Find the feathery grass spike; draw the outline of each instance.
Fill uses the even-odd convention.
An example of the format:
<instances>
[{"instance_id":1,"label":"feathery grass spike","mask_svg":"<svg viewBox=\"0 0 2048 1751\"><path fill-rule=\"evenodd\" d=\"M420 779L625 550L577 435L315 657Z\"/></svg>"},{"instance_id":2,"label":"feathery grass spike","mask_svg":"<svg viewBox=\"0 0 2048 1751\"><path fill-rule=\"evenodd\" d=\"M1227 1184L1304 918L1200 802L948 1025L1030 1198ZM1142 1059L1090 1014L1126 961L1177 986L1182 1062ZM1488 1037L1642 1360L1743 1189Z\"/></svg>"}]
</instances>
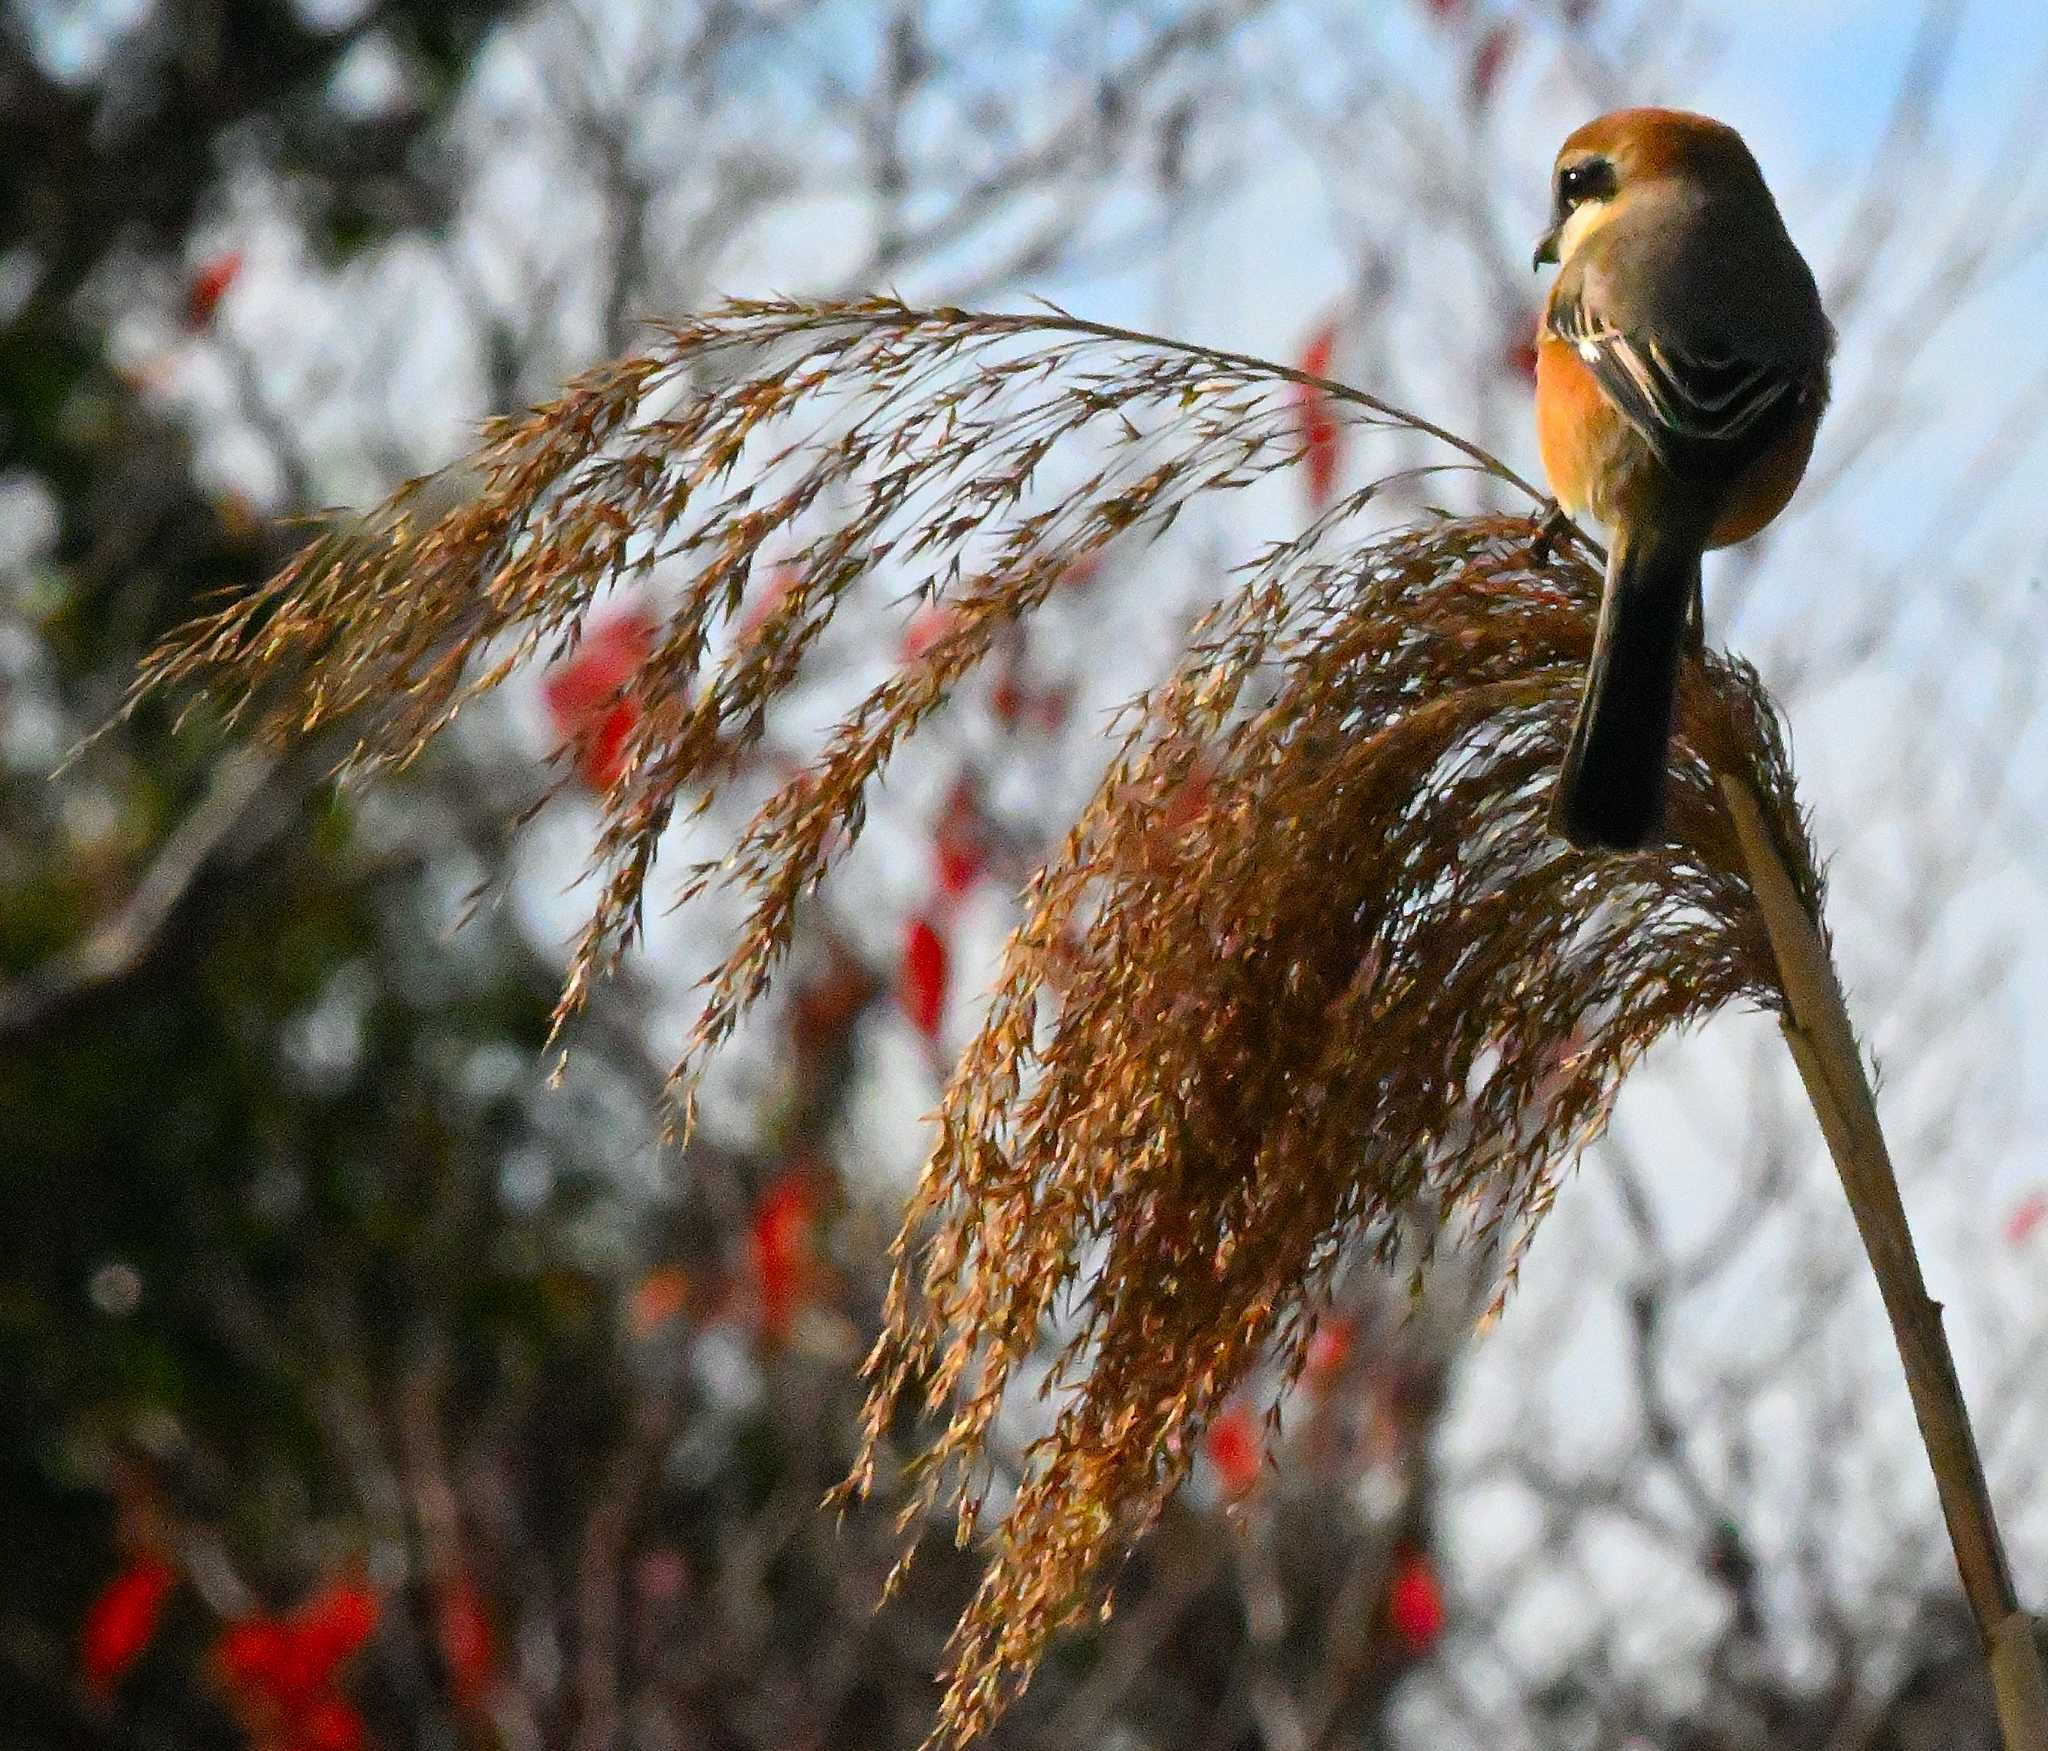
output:
<instances>
[{"instance_id":1,"label":"feathery grass spike","mask_svg":"<svg viewBox=\"0 0 2048 1751\"><path fill-rule=\"evenodd\" d=\"M1058 1306L1076 1305L1053 1375L1053 1418L993 1536L993 1559L952 1640L937 1736L961 1743L988 1726L1188 1471L1197 1432L1262 1355L1300 1365L1316 1297L1344 1240L1391 1251L1412 1219L1500 1245L1504 1277L1635 1060L1656 1037L1741 1000L1776 1011L1803 1042L1751 873L1766 855L1774 904L1819 923L1821 886L1775 713L1747 665L1705 652L1687 664L1667 844L1621 861L1576 853L1547 832L1546 807L1587 659L1600 582L1584 542L1522 515L1440 519L1361 538L1353 530L1385 480L1360 488L1261 557L1195 634L1180 669L1140 700L1094 800L1028 889L985 1019L945 1090L932 1154L902 1229L853 1490L868 1487L904 1403L932 1415L903 1524L951 1501L968 1536L982 1500L997 1411ZM741 303L665 328L645 355L591 372L554 404L492 428L465 498L433 520L414 489L311 543L287 571L168 644L137 689L202 683L277 743L347 720L363 769L404 764L464 705L538 650L568 645L603 591L663 560L686 574L636 688L643 707L601 806L599 897L564 984L563 1019L633 937L663 828L716 793L795 681L836 605L877 565L949 608L940 631L842 717L815 763L764 802L721 862L689 873L683 897L729 882L751 903L677 1073L677 1094L767 984L804 900L860 829L868 787L1013 624L1113 535L1158 531L1204 494L1238 489L1302 460L1289 387L1311 382L1342 420L1431 439L1441 469L1469 469L1538 505L1535 491L1480 448L1364 393L1276 365L1047 313L995 316L873 303ZM783 582L765 616L706 670L706 653L770 545ZM1055 448L1083 459L1078 486L1041 500L1032 477ZM1754 801L1739 834L1723 789ZM1988 1549L1965 1572L2004 1575Z\"/></svg>"}]
</instances>

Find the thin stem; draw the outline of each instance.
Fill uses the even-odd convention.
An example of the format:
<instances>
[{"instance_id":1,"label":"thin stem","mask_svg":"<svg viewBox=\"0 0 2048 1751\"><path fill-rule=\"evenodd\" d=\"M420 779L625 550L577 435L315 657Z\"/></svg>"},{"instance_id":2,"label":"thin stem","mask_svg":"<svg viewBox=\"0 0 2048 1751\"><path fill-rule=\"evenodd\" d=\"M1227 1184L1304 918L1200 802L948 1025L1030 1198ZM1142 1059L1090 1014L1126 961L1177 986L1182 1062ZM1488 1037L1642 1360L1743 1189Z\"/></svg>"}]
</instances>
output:
<instances>
[{"instance_id":1,"label":"thin stem","mask_svg":"<svg viewBox=\"0 0 2048 1751\"><path fill-rule=\"evenodd\" d=\"M2029 1616L2020 1608L1938 1305L1928 1296L1873 1097L1836 974L1820 932L1801 899L1754 796L1742 781L1724 773L1721 785L1774 951L1789 1007L1782 1026L1841 1179L1889 1316L1966 1594L1990 1662L2006 1751L2048 1751L2048 1688Z\"/></svg>"}]
</instances>

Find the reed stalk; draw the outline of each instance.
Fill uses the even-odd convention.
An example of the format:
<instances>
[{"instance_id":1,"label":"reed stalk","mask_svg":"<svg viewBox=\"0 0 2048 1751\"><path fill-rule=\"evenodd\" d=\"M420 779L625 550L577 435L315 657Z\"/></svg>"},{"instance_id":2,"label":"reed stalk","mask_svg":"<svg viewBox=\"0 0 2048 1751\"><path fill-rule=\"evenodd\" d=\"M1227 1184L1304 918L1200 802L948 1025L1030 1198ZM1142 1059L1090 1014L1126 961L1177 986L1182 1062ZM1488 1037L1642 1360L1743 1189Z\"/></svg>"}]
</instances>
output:
<instances>
[{"instance_id":1,"label":"reed stalk","mask_svg":"<svg viewBox=\"0 0 2048 1751\"><path fill-rule=\"evenodd\" d=\"M1788 1006L1781 1014L1782 1031L1818 1119L1883 1300L1937 1488L1965 1594L1986 1650L2006 1751L2048 1751L2048 1685L2030 1617L2019 1604L1938 1304L1927 1292L1890 1156L1835 969L1817 921L1802 902L1760 806L1738 776L1724 775L1721 786L1770 936Z\"/></svg>"}]
</instances>

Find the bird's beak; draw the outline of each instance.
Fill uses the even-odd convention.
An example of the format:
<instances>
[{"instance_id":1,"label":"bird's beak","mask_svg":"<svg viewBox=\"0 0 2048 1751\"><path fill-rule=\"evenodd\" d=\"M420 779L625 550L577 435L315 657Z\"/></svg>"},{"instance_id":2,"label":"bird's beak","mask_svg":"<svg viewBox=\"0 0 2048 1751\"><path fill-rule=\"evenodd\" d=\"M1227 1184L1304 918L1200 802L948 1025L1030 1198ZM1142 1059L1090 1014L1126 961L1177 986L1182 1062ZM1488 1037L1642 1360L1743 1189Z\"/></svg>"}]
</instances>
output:
<instances>
[{"instance_id":1,"label":"bird's beak","mask_svg":"<svg viewBox=\"0 0 2048 1751\"><path fill-rule=\"evenodd\" d=\"M1537 239L1532 260L1532 271L1540 269L1544 264L1555 265L1559 262L1558 245L1560 226L1554 226Z\"/></svg>"}]
</instances>

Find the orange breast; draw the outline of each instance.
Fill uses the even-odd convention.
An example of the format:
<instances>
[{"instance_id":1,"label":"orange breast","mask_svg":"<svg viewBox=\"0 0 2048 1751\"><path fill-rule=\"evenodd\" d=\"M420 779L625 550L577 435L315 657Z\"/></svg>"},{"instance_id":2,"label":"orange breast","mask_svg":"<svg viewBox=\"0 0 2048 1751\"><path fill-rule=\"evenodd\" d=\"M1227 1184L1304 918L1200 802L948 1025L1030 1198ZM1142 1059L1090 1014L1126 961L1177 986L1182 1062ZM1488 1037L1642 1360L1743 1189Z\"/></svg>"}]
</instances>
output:
<instances>
[{"instance_id":1,"label":"orange breast","mask_svg":"<svg viewBox=\"0 0 2048 1751\"><path fill-rule=\"evenodd\" d=\"M1588 514L1610 525L1616 519L1627 478L1647 450L1599 386L1597 380L1572 346L1544 327L1539 334L1536 352L1536 419L1540 457L1551 489L1562 507L1573 516Z\"/></svg>"}]
</instances>

